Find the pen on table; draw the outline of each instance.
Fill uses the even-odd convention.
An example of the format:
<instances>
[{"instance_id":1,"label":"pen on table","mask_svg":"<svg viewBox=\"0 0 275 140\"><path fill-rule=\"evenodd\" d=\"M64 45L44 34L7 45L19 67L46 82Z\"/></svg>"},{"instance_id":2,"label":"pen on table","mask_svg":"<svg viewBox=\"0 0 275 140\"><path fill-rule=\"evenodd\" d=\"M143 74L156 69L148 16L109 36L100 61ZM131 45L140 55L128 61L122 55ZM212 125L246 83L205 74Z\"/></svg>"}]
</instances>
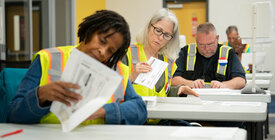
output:
<instances>
[{"instance_id":1,"label":"pen on table","mask_svg":"<svg viewBox=\"0 0 275 140\"><path fill-rule=\"evenodd\" d=\"M21 129L11 132L1 135L1 138L12 135L20 133L24 130L22 129Z\"/></svg>"}]
</instances>

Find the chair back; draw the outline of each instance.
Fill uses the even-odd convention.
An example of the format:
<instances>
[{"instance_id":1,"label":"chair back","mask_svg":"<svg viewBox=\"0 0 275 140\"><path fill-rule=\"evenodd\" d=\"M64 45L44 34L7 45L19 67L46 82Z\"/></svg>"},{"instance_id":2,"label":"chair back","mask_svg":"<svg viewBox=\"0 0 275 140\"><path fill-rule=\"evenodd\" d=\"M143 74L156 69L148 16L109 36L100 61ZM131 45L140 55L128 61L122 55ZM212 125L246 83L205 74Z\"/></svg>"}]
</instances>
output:
<instances>
[{"instance_id":1,"label":"chair back","mask_svg":"<svg viewBox=\"0 0 275 140\"><path fill-rule=\"evenodd\" d=\"M6 121L7 113L7 109L8 105L15 95L20 84L26 73L28 69L26 68L5 68L1 71L0 76L0 123L5 123Z\"/></svg>"}]
</instances>

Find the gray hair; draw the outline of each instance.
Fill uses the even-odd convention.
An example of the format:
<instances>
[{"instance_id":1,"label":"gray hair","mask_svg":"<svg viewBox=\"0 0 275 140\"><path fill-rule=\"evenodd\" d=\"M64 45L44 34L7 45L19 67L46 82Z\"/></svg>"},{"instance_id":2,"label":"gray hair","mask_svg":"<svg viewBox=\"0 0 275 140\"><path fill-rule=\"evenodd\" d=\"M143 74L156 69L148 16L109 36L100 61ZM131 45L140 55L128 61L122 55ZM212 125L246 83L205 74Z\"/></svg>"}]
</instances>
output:
<instances>
[{"instance_id":1,"label":"gray hair","mask_svg":"<svg viewBox=\"0 0 275 140\"><path fill-rule=\"evenodd\" d=\"M173 34L173 38L170 40L169 40L167 44L159 50L159 54L162 54L170 59L175 59L177 58L180 47L179 42L179 33L178 22L177 18L174 13L173 13L167 9L162 8L152 16L150 20L145 25L139 33L137 34L136 39L137 42L144 45L144 47L148 45L148 30L152 23L153 24L154 24L166 17L174 24Z\"/></svg>"},{"instance_id":2,"label":"gray hair","mask_svg":"<svg viewBox=\"0 0 275 140\"><path fill-rule=\"evenodd\" d=\"M236 31L238 34L238 30L237 26L233 25L229 26L226 30L226 34L229 34L233 32L234 31Z\"/></svg>"},{"instance_id":3,"label":"gray hair","mask_svg":"<svg viewBox=\"0 0 275 140\"><path fill-rule=\"evenodd\" d=\"M209 33L213 31L214 32L214 36L216 36L217 35L216 30L213 24L209 22L207 22L200 24L197 28L196 34L199 33L209 34Z\"/></svg>"}]
</instances>

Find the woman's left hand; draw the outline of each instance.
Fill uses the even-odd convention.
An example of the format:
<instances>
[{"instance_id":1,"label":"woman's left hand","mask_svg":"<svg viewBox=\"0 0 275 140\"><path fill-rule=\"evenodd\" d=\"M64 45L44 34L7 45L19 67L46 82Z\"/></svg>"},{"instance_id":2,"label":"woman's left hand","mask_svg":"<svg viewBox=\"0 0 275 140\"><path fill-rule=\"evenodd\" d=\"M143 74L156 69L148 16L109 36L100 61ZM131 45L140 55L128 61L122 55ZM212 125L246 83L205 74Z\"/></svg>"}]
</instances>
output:
<instances>
[{"instance_id":1,"label":"woman's left hand","mask_svg":"<svg viewBox=\"0 0 275 140\"><path fill-rule=\"evenodd\" d=\"M148 63L144 62L140 62L136 64L135 68L134 68L132 73L130 75L129 79L132 81L134 81L140 73L146 73L151 71L152 69L151 67Z\"/></svg>"}]
</instances>

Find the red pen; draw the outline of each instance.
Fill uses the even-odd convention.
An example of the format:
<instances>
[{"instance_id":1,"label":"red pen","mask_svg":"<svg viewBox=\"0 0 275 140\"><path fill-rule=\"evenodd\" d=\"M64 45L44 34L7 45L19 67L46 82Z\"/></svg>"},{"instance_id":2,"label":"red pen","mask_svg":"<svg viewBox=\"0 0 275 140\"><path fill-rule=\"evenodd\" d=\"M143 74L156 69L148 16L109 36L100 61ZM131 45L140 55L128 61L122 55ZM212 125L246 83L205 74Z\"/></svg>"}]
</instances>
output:
<instances>
[{"instance_id":1,"label":"red pen","mask_svg":"<svg viewBox=\"0 0 275 140\"><path fill-rule=\"evenodd\" d=\"M12 135L20 133L24 130L22 129L20 129L18 130L4 134L5 135L1 135L1 138Z\"/></svg>"}]
</instances>

